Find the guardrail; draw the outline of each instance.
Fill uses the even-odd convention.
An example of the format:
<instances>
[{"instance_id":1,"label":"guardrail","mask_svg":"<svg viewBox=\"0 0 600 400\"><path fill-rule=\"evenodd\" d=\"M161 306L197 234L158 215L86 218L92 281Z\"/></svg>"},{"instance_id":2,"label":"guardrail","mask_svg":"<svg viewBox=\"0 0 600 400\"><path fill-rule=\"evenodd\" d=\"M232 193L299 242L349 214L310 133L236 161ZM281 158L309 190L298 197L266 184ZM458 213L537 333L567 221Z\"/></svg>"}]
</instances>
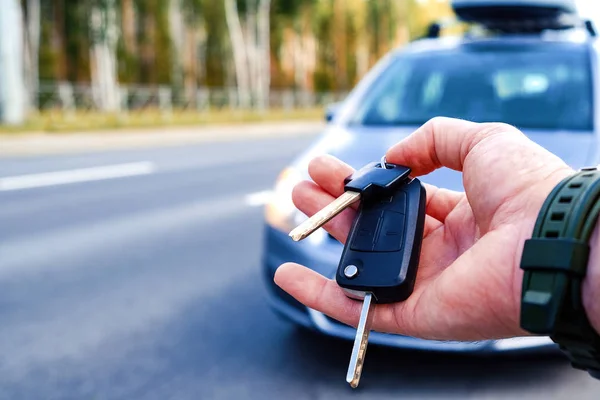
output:
<instances>
[{"instance_id":1,"label":"guardrail","mask_svg":"<svg viewBox=\"0 0 600 400\"><path fill-rule=\"evenodd\" d=\"M120 112L142 111L146 109L160 110L167 113L176 110L186 110L207 111L212 109L251 110L258 112L264 112L271 109L284 110L290 110L319 107L342 100L348 93L332 92L315 93L291 90L274 90L269 93L266 99L260 99L249 95L241 97L236 88L198 88L194 90L177 90L168 86L122 85L118 89L118 95L120 106ZM80 84L73 84L66 82L40 83L35 107L41 111L50 110L57 110L67 112L98 111L97 103L94 98L94 92L90 85Z\"/></svg>"}]
</instances>

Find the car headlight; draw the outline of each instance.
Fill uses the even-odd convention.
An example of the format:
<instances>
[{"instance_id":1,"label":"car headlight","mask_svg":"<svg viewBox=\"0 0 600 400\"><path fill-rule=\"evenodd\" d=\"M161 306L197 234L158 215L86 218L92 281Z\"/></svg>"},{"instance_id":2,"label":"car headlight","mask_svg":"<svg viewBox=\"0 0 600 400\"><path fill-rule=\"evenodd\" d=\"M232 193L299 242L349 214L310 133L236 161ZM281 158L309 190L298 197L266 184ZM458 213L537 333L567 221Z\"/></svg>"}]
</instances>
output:
<instances>
[{"instance_id":1,"label":"car headlight","mask_svg":"<svg viewBox=\"0 0 600 400\"><path fill-rule=\"evenodd\" d=\"M301 175L296 168L289 167L282 171L277 180L274 188L273 193L265 207L265 218L267 223L271 226L287 234L293 229L305 220L307 216L297 209L293 203L292 198L293 187L303 179ZM313 244L320 244L326 237L326 232L321 227L306 239Z\"/></svg>"},{"instance_id":2,"label":"car headlight","mask_svg":"<svg viewBox=\"0 0 600 400\"><path fill-rule=\"evenodd\" d=\"M300 222L305 218L302 213L297 210L292 200L292 191L295 185L299 183L302 179L301 174L294 168L288 167L281 172L276 182L273 193L265 207L265 214L266 222L273 227L283 232L288 233Z\"/></svg>"}]
</instances>

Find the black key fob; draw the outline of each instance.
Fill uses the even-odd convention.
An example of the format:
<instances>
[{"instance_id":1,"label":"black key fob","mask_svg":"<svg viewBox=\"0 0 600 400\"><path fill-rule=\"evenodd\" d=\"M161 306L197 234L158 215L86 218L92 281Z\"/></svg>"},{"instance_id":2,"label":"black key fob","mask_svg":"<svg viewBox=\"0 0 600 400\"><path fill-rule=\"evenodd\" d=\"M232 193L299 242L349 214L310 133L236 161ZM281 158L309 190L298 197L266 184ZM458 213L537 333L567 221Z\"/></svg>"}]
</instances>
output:
<instances>
[{"instance_id":1,"label":"black key fob","mask_svg":"<svg viewBox=\"0 0 600 400\"><path fill-rule=\"evenodd\" d=\"M352 226L337 269L336 280L350 298L363 298L365 293L372 293L377 303L390 303L402 301L408 298L413 290L419 261L425 218L426 192L419 179L413 179L383 196L366 196L362 198L357 215Z\"/></svg>"}]
</instances>

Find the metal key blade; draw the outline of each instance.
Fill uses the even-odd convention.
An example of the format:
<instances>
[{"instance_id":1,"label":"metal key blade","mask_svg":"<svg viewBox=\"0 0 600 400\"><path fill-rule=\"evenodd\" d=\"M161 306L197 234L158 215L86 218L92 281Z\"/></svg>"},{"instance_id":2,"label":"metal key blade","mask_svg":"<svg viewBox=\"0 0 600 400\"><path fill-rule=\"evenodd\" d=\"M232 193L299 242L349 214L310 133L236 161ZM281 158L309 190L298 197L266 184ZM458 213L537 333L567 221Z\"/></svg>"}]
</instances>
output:
<instances>
[{"instance_id":1,"label":"metal key blade","mask_svg":"<svg viewBox=\"0 0 600 400\"><path fill-rule=\"evenodd\" d=\"M374 315L375 303L373 300L373 294L367 293L364 298L363 305L358 326L346 379L352 388L356 388L359 383L361 375L367 347L369 334L372 324Z\"/></svg>"},{"instance_id":2,"label":"metal key blade","mask_svg":"<svg viewBox=\"0 0 600 400\"><path fill-rule=\"evenodd\" d=\"M333 201L329 204L290 232L289 235L294 241L299 241L307 237L330 220L340 213L349 206L360 199L360 193L358 192L347 191Z\"/></svg>"}]
</instances>

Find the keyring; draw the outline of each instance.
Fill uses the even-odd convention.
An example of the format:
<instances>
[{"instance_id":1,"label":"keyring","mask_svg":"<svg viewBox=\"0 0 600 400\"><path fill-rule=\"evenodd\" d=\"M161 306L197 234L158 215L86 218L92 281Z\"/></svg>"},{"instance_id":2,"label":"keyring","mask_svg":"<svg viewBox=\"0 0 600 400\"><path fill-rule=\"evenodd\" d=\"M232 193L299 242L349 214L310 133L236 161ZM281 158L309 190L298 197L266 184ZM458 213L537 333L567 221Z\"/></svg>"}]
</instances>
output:
<instances>
[{"instance_id":1,"label":"keyring","mask_svg":"<svg viewBox=\"0 0 600 400\"><path fill-rule=\"evenodd\" d=\"M384 156L386 155L382 156L380 163L382 168L387 169L388 169L387 166L386 156Z\"/></svg>"}]
</instances>

